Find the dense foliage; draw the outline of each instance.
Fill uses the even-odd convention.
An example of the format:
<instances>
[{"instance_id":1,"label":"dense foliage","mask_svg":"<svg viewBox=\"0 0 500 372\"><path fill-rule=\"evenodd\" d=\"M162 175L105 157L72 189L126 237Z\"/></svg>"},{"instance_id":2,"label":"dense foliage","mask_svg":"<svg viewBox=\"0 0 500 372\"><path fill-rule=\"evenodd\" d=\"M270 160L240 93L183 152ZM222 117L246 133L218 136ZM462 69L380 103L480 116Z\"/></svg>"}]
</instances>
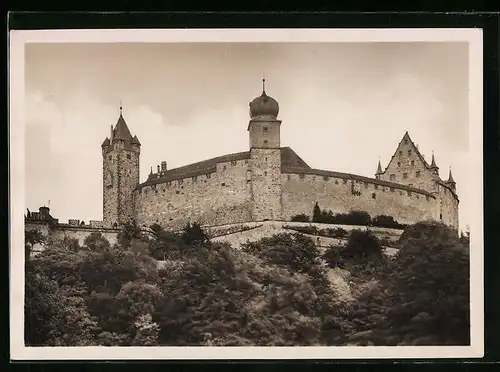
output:
<instances>
[{"instance_id":1,"label":"dense foliage","mask_svg":"<svg viewBox=\"0 0 500 372\"><path fill-rule=\"evenodd\" d=\"M317 202L315 204L313 209L312 222L330 224L350 225L367 226L381 227L385 228L402 229L406 227L406 225L398 223L392 216L383 215L379 215L372 218L368 212L364 211L351 211L348 213L338 213L334 214L331 210L322 210Z\"/></svg>"},{"instance_id":2,"label":"dense foliage","mask_svg":"<svg viewBox=\"0 0 500 372\"><path fill-rule=\"evenodd\" d=\"M423 223L410 226L400 238L400 253L392 260L384 255L379 240L370 233L356 230L350 233L345 247L331 247L324 255L310 239L300 234L282 234L245 244L239 252L224 244L210 242L202 228L196 223L186 225L182 232L174 234L154 225L145 233L134 225L125 226L114 246L98 233L88 236L81 247L75 240L46 241L37 233L27 233L27 253L35 243L45 243L46 249L36 256L28 255L26 260L25 333L26 344L50 346L127 345L139 346L158 345L333 345L468 344L468 248L456 233L441 225Z\"/></svg>"}]
</instances>

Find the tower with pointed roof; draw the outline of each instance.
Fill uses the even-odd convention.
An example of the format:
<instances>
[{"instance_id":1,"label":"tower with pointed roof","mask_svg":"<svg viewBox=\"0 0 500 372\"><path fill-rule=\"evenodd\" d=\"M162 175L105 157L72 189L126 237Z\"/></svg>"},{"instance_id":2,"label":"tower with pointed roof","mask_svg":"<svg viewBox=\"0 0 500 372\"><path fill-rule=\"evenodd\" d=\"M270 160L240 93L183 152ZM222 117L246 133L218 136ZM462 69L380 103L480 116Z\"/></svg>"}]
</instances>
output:
<instances>
[{"instance_id":1,"label":"tower with pointed roof","mask_svg":"<svg viewBox=\"0 0 500 372\"><path fill-rule=\"evenodd\" d=\"M262 94L250 102L250 120L248 125L250 152L249 183L251 199L251 215L253 220L272 220L281 218L281 156L280 131L281 121L277 118L279 111L279 105L277 101L266 93L265 86L265 79L263 79Z\"/></svg>"},{"instance_id":2,"label":"tower with pointed roof","mask_svg":"<svg viewBox=\"0 0 500 372\"><path fill-rule=\"evenodd\" d=\"M132 135L127 125L122 113L122 108L120 105L120 110L119 117L115 126L111 126L110 137L105 139L102 144L103 170L103 222L106 227L118 227L132 221L134 217L134 208L133 191L139 182L139 169L140 151L141 145L137 137Z\"/></svg>"}]
</instances>

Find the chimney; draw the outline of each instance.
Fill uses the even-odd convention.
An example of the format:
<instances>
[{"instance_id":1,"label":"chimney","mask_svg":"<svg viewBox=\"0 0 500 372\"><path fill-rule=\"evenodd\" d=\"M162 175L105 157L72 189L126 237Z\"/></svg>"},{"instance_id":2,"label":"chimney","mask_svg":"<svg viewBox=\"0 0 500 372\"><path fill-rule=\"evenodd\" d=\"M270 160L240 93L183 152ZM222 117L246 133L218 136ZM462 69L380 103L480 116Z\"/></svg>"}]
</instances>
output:
<instances>
[{"instance_id":1,"label":"chimney","mask_svg":"<svg viewBox=\"0 0 500 372\"><path fill-rule=\"evenodd\" d=\"M49 207L43 206L39 208L39 215L41 220L47 220L49 219L49 215L50 209L48 208Z\"/></svg>"},{"instance_id":2,"label":"chimney","mask_svg":"<svg viewBox=\"0 0 500 372\"><path fill-rule=\"evenodd\" d=\"M162 161L161 164L161 171L163 172L167 171L167 163L166 161Z\"/></svg>"}]
</instances>

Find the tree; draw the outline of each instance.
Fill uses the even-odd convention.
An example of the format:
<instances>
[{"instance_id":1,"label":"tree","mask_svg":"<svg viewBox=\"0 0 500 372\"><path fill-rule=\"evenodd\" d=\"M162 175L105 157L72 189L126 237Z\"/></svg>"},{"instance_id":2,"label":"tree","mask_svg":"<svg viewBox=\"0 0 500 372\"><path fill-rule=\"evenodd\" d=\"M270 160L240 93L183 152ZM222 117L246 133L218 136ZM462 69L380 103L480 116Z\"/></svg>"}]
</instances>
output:
<instances>
[{"instance_id":1,"label":"tree","mask_svg":"<svg viewBox=\"0 0 500 372\"><path fill-rule=\"evenodd\" d=\"M316 202L313 208L313 213L312 222L321 222L321 215L322 215L320 207L319 208L318 202Z\"/></svg>"},{"instance_id":2,"label":"tree","mask_svg":"<svg viewBox=\"0 0 500 372\"><path fill-rule=\"evenodd\" d=\"M46 243L46 239L44 235L37 229L33 230L25 230L25 259L28 260L31 255L33 251L34 246L38 244L44 244Z\"/></svg>"},{"instance_id":3,"label":"tree","mask_svg":"<svg viewBox=\"0 0 500 372\"><path fill-rule=\"evenodd\" d=\"M207 235L198 222L195 222L192 224L188 222L183 229L182 238L183 242L188 245L197 244L201 244L205 243L209 241L209 239Z\"/></svg>"},{"instance_id":4,"label":"tree","mask_svg":"<svg viewBox=\"0 0 500 372\"><path fill-rule=\"evenodd\" d=\"M99 232L92 232L91 234L87 236L84 240L84 246L88 248L89 250L94 251L101 251L109 249L111 245L110 244L108 240Z\"/></svg>"},{"instance_id":5,"label":"tree","mask_svg":"<svg viewBox=\"0 0 500 372\"><path fill-rule=\"evenodd\" d=\"M294 222L309 222L309 216L303 213L304 214L299 214L291 217L291 221Z\"/></svg>"}]
</instances>

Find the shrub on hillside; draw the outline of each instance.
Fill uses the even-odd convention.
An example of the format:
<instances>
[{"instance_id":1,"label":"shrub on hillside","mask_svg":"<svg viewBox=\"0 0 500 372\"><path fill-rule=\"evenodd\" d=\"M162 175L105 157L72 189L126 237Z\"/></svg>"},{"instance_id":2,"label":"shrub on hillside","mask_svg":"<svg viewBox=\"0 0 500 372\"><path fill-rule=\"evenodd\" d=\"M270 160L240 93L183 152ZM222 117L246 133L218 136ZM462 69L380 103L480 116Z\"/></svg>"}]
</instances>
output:
<instances>
[{"instance_id":1,"label":"shrub on hillside","mask_svg":"<svg viewBox=\"0 0 500 372\"><path fill-rule=\"evenodd\" d=\"M192 224L188 222L183 228L182 237L183 242L188 245L191 244L201 244L206 242L209 240L208 236L202 228L200 224L197 222L192 223Z\"/></svg>"},{"instance_id":2,"label":"shrub on hillside","mask_svg":"<svg viewBox=\"0 0 500 372\"><path fill-rule=\"evenodd\" d=\"M394 217L386 215L378 215L372 219L372 226L378 227L389 228L400 229L405 227L405 225L398 223L394 218Z\"/></svg>"},{"instance_id":3,"label":"shrub on hillside","mask_svg":"<svg viewBox=\"0 0 500 372\"><path fill-rule=\"evenodd\" d=\"M291 217L291 221L294 222L309 222L310 220L309 216L303 213L301 214L295 215Z\"/></svg>"},{"instance_id":4,"label":"shrub on hillside","mask_svg":"<svg viewBox=\"0 0 500 372\"><path fill-rule=\"evenodd\" d=\"M384 280L384 290L372 295L376 300L366 299L365 304L375 319L369 326L372 332L364 338L378 345L468 345L470 341L469 329L470 325L469 302L469 251L460 240L456 231L442 224L435 222L421 222L407 228L399 240L400 250ZM369 305L378 302L378 306Z\"/></svg>"},{"instance_id":5,"label":"shrub on hillside","mask_svg":"<svg viewBox=\"0 0 500 372\"><path fill-rule=\"evenodd\" d=\"M366 230L365 231L359 230L352 230L349 235L347 243L341 250L341 260L356 261L363 261L367 259L380 258L383 253L380 241L373 232Z\"/></svg>"}]
</instances>

